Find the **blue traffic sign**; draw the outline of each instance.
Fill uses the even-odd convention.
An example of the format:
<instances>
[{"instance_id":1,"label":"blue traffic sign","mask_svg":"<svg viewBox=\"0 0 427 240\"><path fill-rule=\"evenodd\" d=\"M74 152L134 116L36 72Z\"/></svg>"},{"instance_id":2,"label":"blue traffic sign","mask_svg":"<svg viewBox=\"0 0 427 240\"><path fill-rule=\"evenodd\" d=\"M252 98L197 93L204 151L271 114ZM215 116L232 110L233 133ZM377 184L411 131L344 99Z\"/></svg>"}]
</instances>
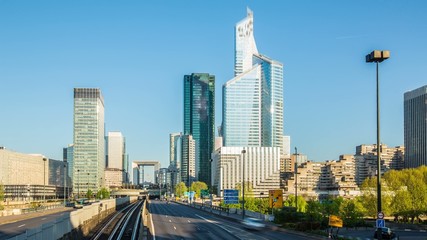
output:
<instances>
[{"instance_id":1,"label":"blue traffic sign","mask_svg":"<svg viewBox=\"0 0 427 240\"><path fill-rule=\"evenodd\" d=\"M238 190L232 189L225 189L224 192L224 200L225 204L237 204L238 202Z\"/></svg>"},{"instance_id":2,"label":"blue traffic sign","mask_svg":"<svg viewBox=\"0 0 427 240\"><path fill-rule=\"evenodd\" d=\"M385 220L383 219L377 219L376 222L376 226L377 228L381 228L385 227Z\"/></svg>"}]
</instances>

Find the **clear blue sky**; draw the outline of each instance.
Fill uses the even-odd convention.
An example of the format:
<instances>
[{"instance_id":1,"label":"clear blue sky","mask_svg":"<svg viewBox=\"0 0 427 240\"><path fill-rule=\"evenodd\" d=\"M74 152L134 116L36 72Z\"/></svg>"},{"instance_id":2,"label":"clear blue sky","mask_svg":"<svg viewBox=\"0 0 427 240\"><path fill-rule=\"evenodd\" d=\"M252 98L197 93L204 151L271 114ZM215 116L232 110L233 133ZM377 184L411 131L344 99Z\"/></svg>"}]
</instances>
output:
<instances>
[{"instance_id":1,"label":"clear blue sky","mask_svg":"<svg viewBox=\"0 0 427 240\"><path fill-rule=\"evenodd\" d=\"M247 6L254 10L254 31L258 49L261 53L284 63L285 134L291 136L291 146L315 161L338 159L339 155L354 153L356 145L375 143L375 65L364 63L364 56L375 48L391 50L391 58L380 65L382 142L392 146L403 144L403 92L427 85L427 1L368 0L364 1L111 1L38 1L0 0L0 145L22 153L40 153L55 159L62 159L62 148L73 142L73 87L100 87L105 97L105 119L107 131L121 131L127 139L127 149L131 160L160 160L163 167L168 165L169 133L182 131L183 75L195 72L206 72L216 75L216 125L221 123L221 90L224 83L233 77L234 25L245 16Z\"/></svg>"}]
</instances>

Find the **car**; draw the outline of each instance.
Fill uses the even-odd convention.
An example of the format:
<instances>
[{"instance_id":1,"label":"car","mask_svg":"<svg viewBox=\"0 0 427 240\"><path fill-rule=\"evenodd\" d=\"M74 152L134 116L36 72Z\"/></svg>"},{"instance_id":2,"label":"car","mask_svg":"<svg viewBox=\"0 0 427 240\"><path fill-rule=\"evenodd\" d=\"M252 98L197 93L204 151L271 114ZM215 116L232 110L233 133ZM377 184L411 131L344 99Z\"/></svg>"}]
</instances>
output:
<instances>
[{"instance_id":1,"label":"car","mask_svg":"<svg viewBox=\"0 0 427 240\"><path fill-rule=\"evenodd\" d=\"M242 223L246 229L253 230L261 230L265 228L265 224L261 219L253 218L245 218L242 222Z\"/></svg>"},{"instance_id":2,"label":"car","mask_svg":"<svg viewBox=\"0 0 427 240\"><path fill-rule=\"evenodd\" d=\"M399 238L390 228L386 227L380 227L382 228L377 228L377 229L374 234L374 239L378 239L378 229L382 229L381 230L382 239L399 239Z\"/></svg>"}]
</instances>

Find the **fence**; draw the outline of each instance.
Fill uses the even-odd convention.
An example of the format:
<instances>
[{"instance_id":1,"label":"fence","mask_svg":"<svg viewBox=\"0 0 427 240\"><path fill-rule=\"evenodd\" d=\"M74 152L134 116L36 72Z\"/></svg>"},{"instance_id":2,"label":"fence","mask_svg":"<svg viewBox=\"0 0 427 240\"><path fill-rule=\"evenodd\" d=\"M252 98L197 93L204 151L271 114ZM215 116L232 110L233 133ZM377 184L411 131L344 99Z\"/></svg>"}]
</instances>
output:
<instances>
[{"instance_id":1,"label":"fence","mask_svg":"<svg viewBox=\"0 0 427 240\"><path fill-rule=\"evenodd\" d=\"M68 212L62 216L58 217L53 221L42 225L36 228L30 229L20 235L7 239L10 240L21 240L25 239L34 240L69 239L73 239L73 236L66 236L75 231L78 236L83 236L89 232L91 227L99 222L101 216L105 217L109 213L115 211L116 207L120 205L136 201L137 197L126 197L122 198L104 200L100 202L97 202L76 211Z\"/></svg>"}]
</instances>

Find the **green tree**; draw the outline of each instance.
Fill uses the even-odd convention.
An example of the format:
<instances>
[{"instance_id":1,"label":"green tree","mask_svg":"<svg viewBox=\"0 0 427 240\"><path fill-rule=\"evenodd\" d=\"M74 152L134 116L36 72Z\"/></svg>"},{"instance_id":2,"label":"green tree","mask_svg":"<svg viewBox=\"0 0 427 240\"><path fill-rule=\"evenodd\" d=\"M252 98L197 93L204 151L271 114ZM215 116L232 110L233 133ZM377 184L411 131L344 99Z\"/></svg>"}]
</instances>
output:
<instances>
[{"instance_id":1,"label":"green tree","mask_svg":"<svg viewBox=\"0 0 427 240\"><path fill-rule=\"evenodd\" d=\"M182 182L178 183L175 187L175 195L178 197L182 197L184 194L184 192L187 192L187 188L184 182Z\"/></svg>"},{"instance_id":2,"label":"green tree","mask_svg":"<svg viewBox=\"0 0 427 240\"><path fill-rule=\"evenodd\" d=\"M4 200L4 194L5 196L4 190L4 186L2 182L0 182L0 205Z\"/></svg>"},{"instance_id":3,"label":"green tree","mask_svg":"<svg viewBox=\"0 0 427 240\"><path fill-rule=\"evenodd\" d=\"M322 220L322 206L320 202L318 201L311 200L307 202L306 213L307 220L311 222L321 222Z\"/></svg>"},{"instance_id":4,"label":"green tree","mask_svg":"<svg viewBox=\"0 0 427 240\"><path fill-rule=\"evenodd\" d=\"M365 216L370 216L374 218L375 218L377 213L377 190L376 186L377 186L376 182L376 178L366 178L363 182L360 188L362 193L362 194L360 198L360 202L362 202L364 207L363 212Z\"/></svg>"},{"instance_id":5,"label":"green tree","mask_svg":"<svg viewBox=\"0 0 427 240\"><path fill-rule=\"evenodd\" d=\"M340 215L344 221L344 225L348 227L356 227L362 220L363 222L363 208L361 204L357 201L353 199L347 199L349 200L344 200L340 205Z\"/></svg>"},{"instance_id":6,"label":"green tree","mask_svg":"<svg viewBox=\"0 0 427 240\"><path fill-rule=\"evenodd\" d=\"M298 196L297 198L298 212L304 212L306 211L307 203L305 199L301 196ZM287 199L285 201L284 199L283 205L289 207L294 207L296 206L295 201L295 195L289 195Z\"/></svg>"},{"instance_id":7,"label":"green tree","mask_svg":"<svg viewBox=\"0 0 427 240\"><path fill-rule=\"evenodd\" d=\"M110 196L110 192L104 187L102 188L97 192L96 197L99 199L108 199Z\"/></svg>"},{"instance_id":8,"label":"green tree","mask_svg":"<svg viewBox=\"0 0 427 240\"><path fill-rule=\"evenodd\" d=\"M4 200L4 194L5 196L4 191L4 186L2 182L0 182L0 210L3 210L4 208L2 204Z\"/></svg>"},{"instance_id":9,"label":"green tree","mask_svg":"<svg viewBox=\"0 0 427 240\"><path fill-rule=\"evenodd\" d=\"M197 198L201 196L201 190L207 190L208 188L207 184L203 182L199 181L198 181L191 183L191 191L195 191L195 197Z\"/></svg>"},{"instance_id":10,"label":"green tree","mask_svg":"<svg viewBox=\"0 0 427 240\"><path fill-rule=\"evenodd\" d=\"M93 191L90 189L89 189L86 194L86 196L88 199L92 199L93 197Z\"/></svg>"}]
</instances>

